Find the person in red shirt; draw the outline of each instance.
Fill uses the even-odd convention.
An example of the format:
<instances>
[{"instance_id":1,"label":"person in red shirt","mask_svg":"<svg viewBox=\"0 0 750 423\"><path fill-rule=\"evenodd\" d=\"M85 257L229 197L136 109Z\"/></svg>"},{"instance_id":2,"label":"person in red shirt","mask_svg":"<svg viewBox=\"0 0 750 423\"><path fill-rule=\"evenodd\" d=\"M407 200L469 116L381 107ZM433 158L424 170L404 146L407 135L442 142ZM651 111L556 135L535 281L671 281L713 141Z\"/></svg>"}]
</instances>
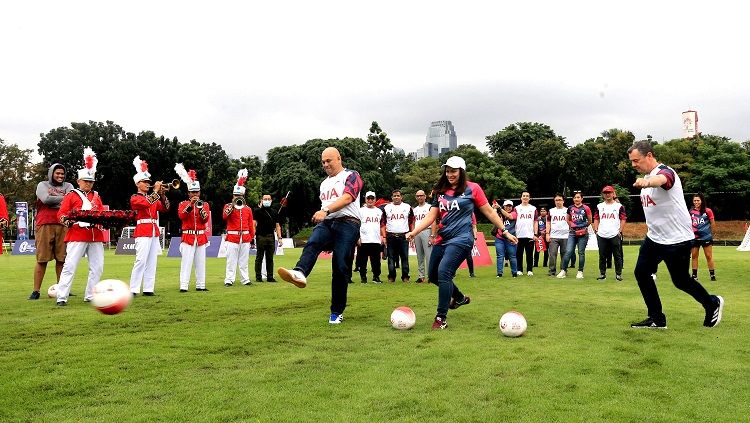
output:
<instances>
[{"instance_id":1,"label":"person in red shirt","mask_svg":"<svg viewBox=\"0 0 750 423\"><path fill-rule=\"evenodd\" d=\"M28 300L38 300L40 296L40 290L46 271L48 262L55 260L56 264L55 268L57 281L59 282L66 254L66 248L64 240L67 228L60 223L57 216L63 197L74 188L70 183L65 181L66 173L65 167L58 163L53 163L48 170L48 180L39 182L36 189L37 200L36 205L35 228L36 252L36 263L34 271L33 290Z\"/></svg>"},{"instance_id":2,"label":"person in red shirt","mask_svg":"<svg viewBox=\"0 0 750 423\"><path fill-rule=\"evenodd\" d=\"M252 285L249 275L248 263L250 246L255 235L252 209L247 206L244 198L245 190L244 184L247 177L247 170L243 169L238 172L238 180L233 189L233 195L232 202L224 205L222 217L226 224L226 259L225 286L229 287L233 285L236 278L236 270L239 265L241 283L247 286Z\"/></svg>"},{"instance_id":3,"label":"person in red shirt","mask_svg":"<svg viewBox=\"0 0 750 423\"><path fill-rule=\"evenodd\" d=\"M210 217L210 208L208 204L200 199L200 184L196 177L195 169L186 173L183 166L179 163L175 168L187 185L189 200L182 201L178 206L177 213L181 223L182 234L180 248L181 258L180 281L180 292L187 292L188 290L192 267L195 266L196 282L196 291L207 291L205 274L206 258L206 250L208 239L206 232L206 225Z\"/></svg>"},{"instance_id":4,"label":"person in red shirt","mask_svg":"<svg viewBox=\"0 0 750 423\"><path fill-rule=\"evenodd\" d=\"M3 252L3 232L9 225L9 217L8 213L7 206L4 196L0 193L0 254L4 253Z\"/></svg>"},{"instance_id":5,"label":"person in red shirt","mask_svg":"<svg viewBox=\"0 0 750 423\"><path fill-rule=\"evenodd\" d=\"M158 212L168 212L170 205L168 199L163 191L161 182L156 182L153 186L153 192L149 194L151 179L147 163L136 156L133 162L137 172L133 179L138 190L130 199L131 209L136 211L137 226L134 233L136 257L130 280L130 288L133 295L137 295L141 290L141 283L144 296L154 296L157 255L162 249L159 241L160 233L158 222Z\"/></svg>"},{"instance_id":6,"label":"person in red shirt","mask_svg":"<svg viewBox=\"0 0 750 423\"><path fill-rule=\"evenodd\" d=\"M84 255L88 256L89 268L87 284L84 295L84 302L92 301L94 287L100 280L103 271L104 257L104 232L100 226L82 222L74 222L67 218L72 210L103 210L103 204L101 198L97 192L93 190L97 161L95 153L88 146L84 151L84 161L86 166L78 171L77 188L65 195L57 215L59 222L69 228L65 236L66 250L66 258L58 285L56 306L63 306L67 305L68 298L77 267L79 262Z\"/></svg>"}]
</instances>

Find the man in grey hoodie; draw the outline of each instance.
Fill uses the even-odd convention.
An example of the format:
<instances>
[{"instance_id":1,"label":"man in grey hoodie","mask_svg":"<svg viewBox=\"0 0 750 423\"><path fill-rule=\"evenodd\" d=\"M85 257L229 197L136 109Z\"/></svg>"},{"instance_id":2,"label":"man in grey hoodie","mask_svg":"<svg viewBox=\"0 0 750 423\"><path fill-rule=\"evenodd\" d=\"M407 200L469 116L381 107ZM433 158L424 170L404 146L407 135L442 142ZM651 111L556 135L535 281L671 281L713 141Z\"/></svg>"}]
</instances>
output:
<instances>
[{"instance_id":1,"label":"man in grey hoodie","mask_svg":"<svg viewBox=\"0 0 750 423\"><path fill-rule=\"evenodd\" d=\"M34 287L29 299L34 300L39 299L41 286L45 275L48 262L54 259L56 263L56 275L58 283L66 256L66 247L64 240L67 228L58 221L57 214L64 196L73 189L72 183L65 182L66 171L65 166L55 162L48 170L48 180L38 183L36 191L37 198L35 223L36 257L37 261L34 272Z\"/></svg>"}]
</instances>

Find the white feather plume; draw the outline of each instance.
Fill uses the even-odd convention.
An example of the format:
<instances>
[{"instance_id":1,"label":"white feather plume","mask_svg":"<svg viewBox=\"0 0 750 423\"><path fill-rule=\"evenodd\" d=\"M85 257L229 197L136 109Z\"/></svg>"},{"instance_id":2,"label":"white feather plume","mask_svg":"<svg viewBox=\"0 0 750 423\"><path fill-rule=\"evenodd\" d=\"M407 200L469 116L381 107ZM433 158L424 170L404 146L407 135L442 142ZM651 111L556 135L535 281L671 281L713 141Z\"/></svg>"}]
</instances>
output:
<instances>
[{"instance_id":1,"label":"white feather plume","mask_svg":"<svg viewBox=\"0 0 750 423\"><path fill-rule=\"evenodd\" d=\"M141 162L140 156L136 156L133 161L133 164L135 168L137 174L141 172L141 166L142 160Z\"/></svg>"},{"instance_id":2,"label":"white feather plume","mask_svg":"<svg viewBox=\"0 0 750 423\"><path fill-rule=\"evenodd\" d=\"M183 182L183 183L188 184L192 182L192 180L189 175L187 171L181 163L176 163L174 169L175 171Z\"/></svg>"},{"instance_id":3,"label":"white feather plume","mask_svg":"<svg viewBox=\"0 0 750 423\"><path fill-rule=\"evenodd\" d=\"M84 158L84 165L86 169L88 169L89 173L92 174L96 172L98 161L96 155L90 147L86 147L83 152Z\"/></svg>"}]
</instances>

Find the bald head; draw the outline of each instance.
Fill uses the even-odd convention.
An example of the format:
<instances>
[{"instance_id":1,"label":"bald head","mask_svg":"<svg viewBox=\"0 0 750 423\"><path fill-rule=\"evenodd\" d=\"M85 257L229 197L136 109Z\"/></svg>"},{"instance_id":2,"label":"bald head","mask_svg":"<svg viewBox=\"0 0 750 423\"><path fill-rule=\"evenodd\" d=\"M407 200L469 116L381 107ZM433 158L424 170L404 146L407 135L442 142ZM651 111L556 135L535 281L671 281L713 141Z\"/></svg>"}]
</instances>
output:
<instances>
[{"instance_id":1,"label":"bald head","mask_svg":"<svg viewBox=\"0 0 750 423\"><path fill-rule=\"evenodd\" d=\"M419 206L423 206L426 201L426 196L424 191L422 190L418 190L415 195L417 201Z\"/></svg>"},{"instance_id":2,"label":"bald head","mask_svg":"<svg viewBox=\"0 0 750 423\"><path fill-rule=\"evenodd\" d=\"M326 173L330 176L334 176L338 174L343 168L339 151L333 147L327 147L322 153L321 158L321 162L324 169Z\"/></svg>"}]
</instances>

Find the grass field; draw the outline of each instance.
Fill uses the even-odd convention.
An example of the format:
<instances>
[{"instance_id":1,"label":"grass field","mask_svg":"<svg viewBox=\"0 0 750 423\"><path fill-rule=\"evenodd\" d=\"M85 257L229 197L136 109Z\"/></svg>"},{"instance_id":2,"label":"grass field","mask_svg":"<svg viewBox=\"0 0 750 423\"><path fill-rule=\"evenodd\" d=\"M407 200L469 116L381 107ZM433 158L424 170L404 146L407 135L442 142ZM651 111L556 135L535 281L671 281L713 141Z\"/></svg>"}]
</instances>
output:
<instances>
[{"instance_id":1,"label":"grass field","mask_svg":"<svg viewBox=\"0 0 750 423\"><path fill-rule=\"evenodd\" d=\"M462 269L455 281L473 299L471 304L449 313L447 331L430 331L438 294L434 285L398 284L351 284L345 323L329 327L330 261L321 259L304 290L285 283L222 287L224 259L208 259L208 292L178 293L179 259L160 257L155 297L137 297L126 311L116 316L104 316L82 301L85 261L79 269L69 307L57 308L52 298L29 302L34 257L0 255L0 421L203 421L427 422L432 421L487 422L569 422L624 421L629 422L748 421L750 398L750 287L747 280L749 254L727 247L715 247L718 282L703 282L710 292L725 296L724 320L713 330L702 327L703 311L700 305L673 287L662 265L658 281L669 328L663 331L629 329L629 322L645 318L645 307L632 275L637 247L626 247L625 282L596 282L597 252L587 252L586 279L557 280L538 268L534 277L496 279L493 267L477 268L478 278L470 279ZM501 313L514 308L524 313L530 326L522 338L501 337L497 325ZM134 257L106 253L104 277L128 280ZM391 329L388 315L398 305L409 305L417 315L417 326L408 332ZM290 250L276 260L278 265L293 265L301 250ZM703 258L700 280L708 281ZM43 290L52 282L51 266Z\"/></svg>"}]
</instances>

